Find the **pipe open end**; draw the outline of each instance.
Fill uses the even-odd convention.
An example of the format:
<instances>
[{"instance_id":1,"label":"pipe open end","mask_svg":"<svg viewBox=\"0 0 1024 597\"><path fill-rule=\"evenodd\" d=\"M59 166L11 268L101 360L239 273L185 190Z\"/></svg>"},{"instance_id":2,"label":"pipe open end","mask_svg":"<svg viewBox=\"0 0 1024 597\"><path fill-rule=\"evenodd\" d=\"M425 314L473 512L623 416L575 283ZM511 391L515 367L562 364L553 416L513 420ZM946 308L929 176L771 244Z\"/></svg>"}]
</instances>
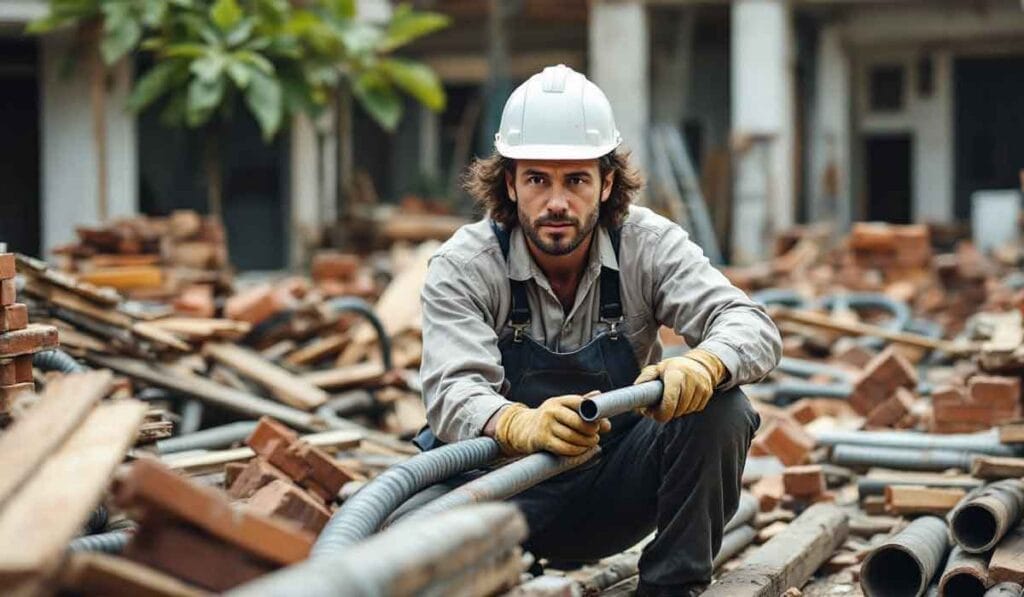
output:
<instances>
[{"instance_id":1,"label":"pipe open end","mask_svg":"<svg viewBox=\"0 0 1024 597\"><path fill-rule=\"evenodd\" d=\"M986 592L985 584L979 579L971 574L964 573L960 573L949 577L940 589L941 596L958 597L983 597Z\"/></svg>"},{"instance_id":2,"label":"pipe open end","mask_svg":"<svg viewBox=\"0 0 1024 597\"><path fill-rule=\"evenodd\" d=\"M952 522L953 535L958 544L969 552L979 552L987 550L994 546L998 524L995 515L988 509L979 505L969 505L957 511Z\"/></svg>"},{"instance_id":3,"label":"pipe open end","mask_svg":"<svg viewBox=\"0 0 1024 597\"><path fill-rule=\"evenodd\" d=\"M920 594L925 584L922 571L919 563L910 553L899 547L888 547L877 550L870 558L864 567L861 580L865 593L874 597L901 597Z\"/></svg>"},{"instance_id":4,"label":"pipe open end","mask_svg":"<svg viewBox=\"0 0 1024 597\"><path fill-rule=\"evenodd\" d=\"M584 399L579 406L579 414L584 421L591 422L596 421L599 417L599 410L596 402L590 399Z\"/></svg>"}]
</instances>

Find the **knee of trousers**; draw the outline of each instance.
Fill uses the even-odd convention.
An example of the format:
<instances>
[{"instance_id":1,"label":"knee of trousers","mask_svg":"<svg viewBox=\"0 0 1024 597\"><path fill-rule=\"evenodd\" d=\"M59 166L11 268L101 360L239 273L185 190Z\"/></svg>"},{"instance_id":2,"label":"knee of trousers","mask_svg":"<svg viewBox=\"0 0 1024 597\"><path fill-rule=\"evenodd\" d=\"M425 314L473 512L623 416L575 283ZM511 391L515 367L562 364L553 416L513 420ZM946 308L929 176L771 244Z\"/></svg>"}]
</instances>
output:
<instances>
[{"instance_id":1,"label":"knee of trousers","mask_svg":"<svg viewBox=\"0 0 1024 597\"><path fill-rule=\"evenodd\" d=\"M760 417L754 409L745 395L738 387L727 390L715 392L703 411L685 416L668 422L665 431L673 435L699 436L701 444L706 447L717 445L726 450L734 447L741 448L745 452L753 438L754 434L760 425Z\"/></svg>"}]
</instances>

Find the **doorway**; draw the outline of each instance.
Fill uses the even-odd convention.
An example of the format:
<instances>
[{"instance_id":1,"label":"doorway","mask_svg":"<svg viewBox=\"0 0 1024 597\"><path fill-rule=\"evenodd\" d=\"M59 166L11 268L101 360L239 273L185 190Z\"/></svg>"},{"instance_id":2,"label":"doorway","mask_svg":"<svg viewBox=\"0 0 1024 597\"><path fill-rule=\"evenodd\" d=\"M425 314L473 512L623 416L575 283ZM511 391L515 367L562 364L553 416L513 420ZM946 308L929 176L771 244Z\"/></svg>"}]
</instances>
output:
<instances>
[{"instance_id":1,"label":"doorway","mask_svg":"<svg viewBox=\"0 0 1024 597\"><path fill-rule=\"evenodd\" d=\"M0 242L6 243L8 250L37 256L40 250L40 177L38 51L35 40L5 39L0 41L0 128L3 132L3 141L0 145L0 178L3 182L3 191L0 195Z\"/></svg>"},{"instance_id":2,"label":"doorway","mask_svg":"<svg viewBox=\"0 0 1024 597\"><path fill-rule=\"evenodd\" d=\"M956 196L956 218L965 220L970 217L970 203L972 192L985 189L1020 189L1020 173L1024 163L1024 56L991 58L959 58L954 63L955 98Z\"/></svg>"},{"instance_id":3,"label":"doorway","mask_svg":"<svg viewBox=\"0 0 1024 597\"><path fill-rule=\"evenodd\" d=\"M910 223L911 216L912 186L912 160L913 140L910 134L869 135L865 141L866 185L866 218L870 221L879 221L900 224Z\"/></svg>"}]
</instances>

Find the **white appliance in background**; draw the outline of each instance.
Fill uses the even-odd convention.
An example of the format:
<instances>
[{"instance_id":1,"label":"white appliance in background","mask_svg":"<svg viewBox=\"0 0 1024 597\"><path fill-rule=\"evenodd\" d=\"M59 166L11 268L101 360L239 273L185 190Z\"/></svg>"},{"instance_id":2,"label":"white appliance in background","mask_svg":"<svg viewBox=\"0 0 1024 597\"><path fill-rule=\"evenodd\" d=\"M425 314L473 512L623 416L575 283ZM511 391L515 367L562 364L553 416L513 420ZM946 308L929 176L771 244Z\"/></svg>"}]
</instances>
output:
<instances>
[{"instance_id":1,"label":"white appliance in background","mask_svg":"<svg viewBox=\"0 0 1024 597\"><path fill-rule=\"evenodd\" d=\"M971 216L972 238L975 245L980 251L987 251L1005 244L1016 242L1019 238L1019 218L1021 207L1021 193L1017 190L985 190L972 193L972 212Z\"/></svg>"}]
</instances>

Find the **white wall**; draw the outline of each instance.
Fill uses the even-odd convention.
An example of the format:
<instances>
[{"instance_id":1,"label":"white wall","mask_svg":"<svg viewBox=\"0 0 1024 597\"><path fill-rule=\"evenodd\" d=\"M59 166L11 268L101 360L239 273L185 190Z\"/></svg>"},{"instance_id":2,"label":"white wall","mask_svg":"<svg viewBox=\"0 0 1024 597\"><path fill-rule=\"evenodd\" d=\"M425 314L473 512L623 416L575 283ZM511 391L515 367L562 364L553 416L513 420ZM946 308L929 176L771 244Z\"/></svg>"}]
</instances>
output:
<instances>
[{"instance_id":1,"label":"white wall","mask_svg":"<svg viewBox=\"0 0 1024 597\"><path fill-rule=\"evenodd\" d=\"M618 128L623 137L623 144L632 151L634 164L644 167L647 163L647 134L650 117L648 8L641 2L633 0L612 2L608 0L594 0L589 15L589 53L590 67L588 77L602 89L610 101Z\"/></svg>"},{"instance_id":2,"label":"white wall","mask_svg":"<svg viewBox=\"0 0 1024 597\"><path fill-rule=\"evenodd\" d=\"M851 74L850 63L844 48L839 28L835 25L826 25L821 29L818 41L814 92L815 102L811 109L807 178L806 183L810 199L808 218L811 222L831 221L836 223L840 230L847 230L851 219L850 132L851 104L850 100Z\"/></svg>"},{"instance_id":3,"label":"white wall","mask_svg":"<svg viewBox=\"0 0 1024 597\"><path fill-rule=\"evenodd\" d=\"M46 36L41 43L41 93L42 247L44 252L75 239L74 226L97 224L100 217L97 196L96 153L94 147L93 123L89 87L88 66L81 59L71 73L64 72L72 37L67 31ZM131 80L131 70L125 62L113 68L109 83L106 109L107 141L108 219L135 214L138 209L137 137L134 117L124 107Z\"/></svg>"}]
</instances>

